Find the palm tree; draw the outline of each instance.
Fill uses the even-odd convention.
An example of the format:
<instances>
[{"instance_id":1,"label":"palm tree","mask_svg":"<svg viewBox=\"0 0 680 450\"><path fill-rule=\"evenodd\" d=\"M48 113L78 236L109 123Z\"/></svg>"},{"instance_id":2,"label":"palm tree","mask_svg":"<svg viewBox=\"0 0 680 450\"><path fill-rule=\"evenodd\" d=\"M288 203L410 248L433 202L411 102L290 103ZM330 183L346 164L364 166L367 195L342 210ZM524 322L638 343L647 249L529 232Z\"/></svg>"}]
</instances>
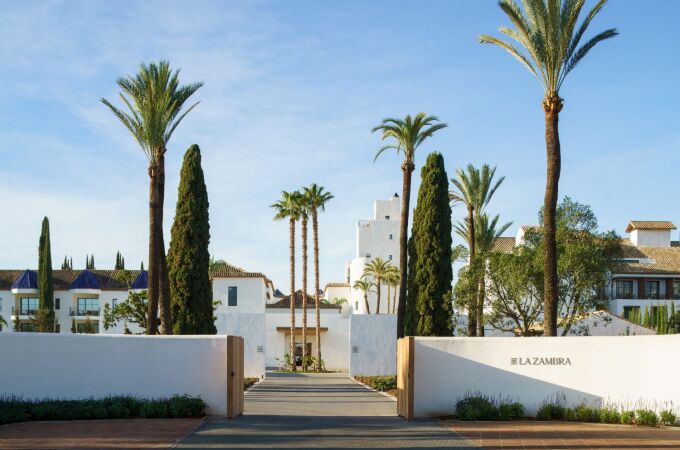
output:
<instances>
[{"instance_id":1,"label":"palm tree","mask_svg":"<svg viewBox=\"0 0 680 450\"><path fill-rule=\"evenodd\" d=\"M290 276L290 321L291 325L290 334L289 354L292 362L291 367L291 371L296 371L295 356L295 223L299 218L298 198L300 196L299 192L292 192L282 191L282 198L270 206L276 210L274 220L282 220L287 219L289 220Z\"/></svg>"},{"instance_id":2,"label":"palm tree","mask_svg":"<svg viewBox=\"0 0 680 450\"><path fill-rule=\"evenodd\" d=\"M450 180L457 190L449 193L450 200L454 203L463 203L467 208L468 213L466 226L467 236L460 236L468 242L471 265L475 259L476 254L475 239L475 220L483 211L490 201L494 194L506 177L502 177L494 182L496 167L492 168L485 163L480 170L469 163L466 171L460 168L456 169L455 177ZM479 307L469 310L468 325L468 332L469 336L478 335L484 329L480 326L477 314Z\"/></svg>"},{"instance_id":3,"label":"palm tree","mask_svg":"<svg viewBox=\"0 0 680 450\"><path fill-rule=\"evenodd\" d=\"M396 292L399 282L399 270L396 266L390 265L388 269L388 273L384 280L388 286L387 301L387 310L388 314L394 314L395 310L396 302ZM391 298L390 294L392 289L394 289L394 299L391 303Z\"/></svg>"},{"instance_id":4,"label":"palm tree","mask_svg":"<svg viewBox=\"0 0 680 450\"><path fill-rule=\"evenodd\" d=\"M381 285L384 280L389 274L390 268L393 265L379 257L377 257L368 263L364 268L363 276L372 276L376 287L377 302L376 307L376 314L380 314L381 292Z\"/></svg>"},{"instance_id":5,"label":"palm tree","mask_svg":"<svg viewBox=\"0 0 680 450\"><path fill-rule=\"evenodd\" d=\"M499 214L490 219L487 213L481 213L476 216L475 243L477 250L477 258L481 265L477 287L476 309L474 313L476 317L476 336L484 336L484 329L483 310L486 297L485 293L486 283L486 269L485 264L492 250L495 242L512 224L512 222L505 223L498 228ZM468 222L459 222L453 226L455 232L464 239L469 235Z\"/></svg>"},{"instance_id":6,"label":"palm tree","mask_svg":"<svg viewBox=\"0 0 680 450\"><path fill-rule=\"evenodd\" d=\"M302 344L302 367L303 371L307 370L307 322L307 273L308 247L307 243L308 229L308 219L310 214L310 210L307 197L300 192L295 201L301 223L302 257Z\"/></svg>"},{"instance_id":7,"label":"palm tree","mask_svg":"<svg viewBox=\"0 0 680 450\"><path fill-rule=\"evenodd\" d=\"M320 302L319 293L320 289L319 256L318 229L318 211L325 211L325 204L335 197L323 187L316 184L312 184L308 187L304 188L303 193L307 201L307 204L311 212L313 233L314 260L315 280L315 298L316 344L317 358L316 356L317 371L321 371L321 350L320 327Z\"/></svg>"},{"instance_id":8,"label":"palm tree","mask_svg":"<svg viewBox=\"0 0 680 450\"><path fill-rule=\"evenodd\" d=\"M360 279L356 280L353 286L353 289L361 291L363 295L366 311L370 316L370 306L368 300L368 295L371 291L371 288L375 285L363 277Z\"/></svg>"},{"instance_id":9,"label":"palm tree","mask_svg":"<svg viewBox=\"0 0 680 450\"><path fill-rule=\"evenodd\" d=\"M425 139L429 138L437 131L446 127L445 123L435 123L440 120L435 116L428 116L424 113L419 113L413 118L408 114L404 119L390 118L384 119L381 124L373 128L372 132L382 131L381 140L392 139L395 143L383 146L376 154L374 160L387 150L395 150L398 154L403 153L404 159L401 166L403 179L400 232L400 259L399 264L401 280L407 280L408 223L410 210L411 179L415 166L415 152ZM404 321L406 297L406 283L400 283L399 300L397 311L397 338L404 337Z\"/></svg>"},{"instance_id":10,"label":"palm tree","mask_svg":"<svg viewBox=\"0 0 680 450\"><path fill-rule=\"evenodd\" d=\"M127 110L119 109L105 99L100 99L132 134L146 155L149 163L148 174L150 179L149 196L149 267L147 334L156 334L157 314L160 306L162 333L172 334L172 327L169 303L169 289L163 232L163 213L165 178L165 155L168 143L177 126L198 103L194 103L183 111L184 103L204 84L201 82L179 86L179 70L172 71L167 60L158 63L142 64L137 75L117 79L117 83L121 90L119 95Z\"/></svg>"},{"instance_id":11,"label":"palm tree","mask_svg":"<svg viewBox=\"0 0 680 450\"><path fill-rule=\"evenodd\" d=\"M513 0L499 0L499 6L512 22L514 28L501 27L499 31L519 43L520 49L511 43L488 35L480 35L479 42L497 45L506 50L528 69L539 80L544 92L542 104L545 116L545 130L547 165L547 176L544 200L544 335L555 336L557 332L557 307L558 291L555 218L561 163L561 152L558 128L559 114L563 107L563 100L558 93L566 77L596 44L619 34L614 27L601 32L580 45L582 39L590 23L606 4L606 0L598 0L577 28L577 23L585 0L523 0L523 9Z\"/></svg>"}]
</instances>

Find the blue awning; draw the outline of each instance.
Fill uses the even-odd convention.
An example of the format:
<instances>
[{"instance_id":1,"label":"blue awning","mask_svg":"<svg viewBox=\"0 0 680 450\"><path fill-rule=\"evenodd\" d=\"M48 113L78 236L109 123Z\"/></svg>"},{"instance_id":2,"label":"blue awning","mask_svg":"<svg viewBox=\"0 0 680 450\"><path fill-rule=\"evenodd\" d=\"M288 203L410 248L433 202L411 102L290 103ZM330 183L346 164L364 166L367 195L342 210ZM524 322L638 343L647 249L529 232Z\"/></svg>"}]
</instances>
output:
<instances>
[{"instance_id":1,"label":"blue awning","mask_svg":"<svg viewBox=\"0 0 680 450\"><path fill-rule=\"evenodd\" d=\"M131 285L131 289L148 289L148 272L144 270L142 270Z\"/></svg>"},{"instance_id":2,"label":"blue awning","mask_svg":"<svg viewBox=\"0 0 680 450\"><path fill-rule=\"evenodd\" d=\"M37 284L37 272L32 270L25 270L14 282L11 287L13 289L38 289Z\"/></svg>"},{"instance_id":3,"label":"blue awning","mask_svg":"<svg viewBox=\"0 0 680 450\"><path fill-rule=\"evenodd\" d=\"M70 289L94 289L99 290L100 286L97 278L95 274L87 270L83 270L73 282L70 287Z\"/></svg>"}]
</instances>

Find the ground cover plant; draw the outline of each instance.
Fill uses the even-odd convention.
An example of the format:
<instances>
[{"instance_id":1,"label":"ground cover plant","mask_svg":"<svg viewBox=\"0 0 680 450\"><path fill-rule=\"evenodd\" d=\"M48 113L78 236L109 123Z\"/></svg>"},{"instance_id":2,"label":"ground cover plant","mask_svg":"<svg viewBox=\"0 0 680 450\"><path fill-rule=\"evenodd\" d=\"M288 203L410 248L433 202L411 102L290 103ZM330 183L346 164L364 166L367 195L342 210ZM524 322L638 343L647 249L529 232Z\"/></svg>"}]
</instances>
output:
<instances>
[{"instance_id":1,"label":"ground cover plant","mask_svg":"<svg viewBox=\"0 0 680 450\"><path fill-rule=\"evenodd\" d=\"M253 385L259 381L259 378L250 377L246 377L245 379L244 377L244 391L246 391L252 387Z\"/></svg>"},{"instance_id":2,"label":"ground cover plant","mask_svg":"<svg viewBox=\"0 0 680 450\"><path fill-rule=\"evenodd\" d=\"M355 376L354 379L378 391L386 393L390 395L396 395L397 390L396 387L396 376Z\"/></svg>"},{"instance_id":3,"label":"ground cover plant","mask_svg":"<svg viewBox=\"0 0 680 450\"><path fill-rule=\"evenodd\" d=\"M92 398L79 400L56 400L52 399L34 400L27 400L17 397L6 397L0 398L0 424L29 421L66 420L119 419L134 418L184 418L201 417L205 415L206 404L200 398L186 395L178 395L168 398L162 398L146 399L129 396L114 396L97 399Z\"/></svg>"}]
</instances>

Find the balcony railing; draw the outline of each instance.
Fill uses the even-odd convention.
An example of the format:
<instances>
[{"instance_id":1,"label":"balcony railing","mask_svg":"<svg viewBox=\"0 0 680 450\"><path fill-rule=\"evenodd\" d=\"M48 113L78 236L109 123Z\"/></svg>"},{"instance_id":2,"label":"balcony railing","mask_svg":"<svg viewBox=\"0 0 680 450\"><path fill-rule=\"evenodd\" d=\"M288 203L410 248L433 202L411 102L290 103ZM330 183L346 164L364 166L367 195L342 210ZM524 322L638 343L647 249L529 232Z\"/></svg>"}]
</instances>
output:
<instances>
[{"instance_id":1,"label":"balcony railing","mask_svg":"<svg viewBox=\"0 0 680 450\"><path fill-rule=\"evenodd\" d=\"M18 309L12 306L11 311L11 315L14 316L18 310L19 315L24 316L32 316L36 314L37 310L38 309L27 308L23 307Z\"/></svg>"},{"instance_id":2,"label":"balcony railing","mask_svg":"<svg viewBox=\"0 0 680 450\"><path fill-rule=\"evenodd\" d=\"M80 316L84 317L86 316L95 317L99 317L100 313L100 309L96 309L92 308L91 309L83 308L70 308L70 316Z\"/></svg>"},{"instance_id":3,"label":"balcony railing","mask_svg":"<svg viewBox=\"0 0 680 450\"><path fill-rule=\"evenodd\" d=\"M370 227L370 221L368 220L359 220L358 222L358 226L361 227Z\"/></svg>"}]
</instances>

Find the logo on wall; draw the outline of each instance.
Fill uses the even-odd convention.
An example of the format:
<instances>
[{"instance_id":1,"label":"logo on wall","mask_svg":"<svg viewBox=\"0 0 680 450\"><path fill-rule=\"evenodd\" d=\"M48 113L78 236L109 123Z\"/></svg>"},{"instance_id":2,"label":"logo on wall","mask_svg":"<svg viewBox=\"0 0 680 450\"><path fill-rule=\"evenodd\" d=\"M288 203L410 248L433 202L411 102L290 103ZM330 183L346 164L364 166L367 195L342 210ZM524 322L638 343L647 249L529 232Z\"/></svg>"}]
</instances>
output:
<instances>
[{"instance_id":1,"label":"logo on wall","mask_svg":"<svg viewBox=\"0 0 680 450\"><path fill-rule=\"evenodd\" d=\"M570 358L566 357L511 357L510 361L512 365L521 365L544 366L571 366L572 364Z\"/></svg>"}]
</instances>

